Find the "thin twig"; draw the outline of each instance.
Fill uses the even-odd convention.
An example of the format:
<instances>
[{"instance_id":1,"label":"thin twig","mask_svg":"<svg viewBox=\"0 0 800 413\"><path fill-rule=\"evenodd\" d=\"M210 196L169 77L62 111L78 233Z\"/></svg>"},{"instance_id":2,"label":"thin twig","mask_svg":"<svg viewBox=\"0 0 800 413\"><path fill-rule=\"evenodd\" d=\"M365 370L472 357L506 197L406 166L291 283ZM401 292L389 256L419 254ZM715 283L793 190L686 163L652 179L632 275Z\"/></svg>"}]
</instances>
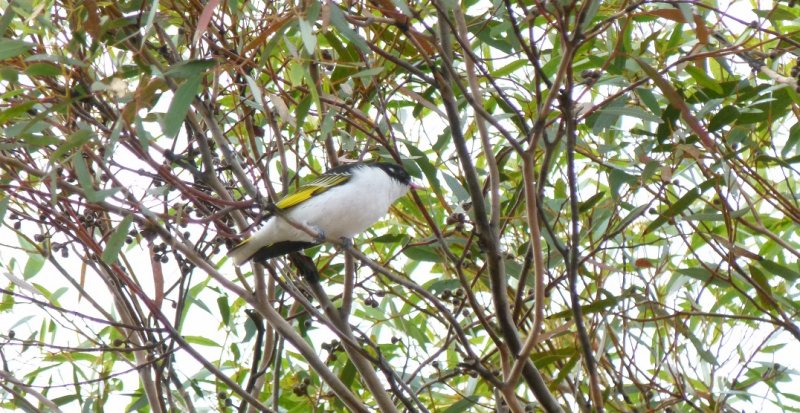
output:
<instances>
[{"instance_id":1,"label":"thin twig","mask_svg":"<svg viewBox=\"0 0 800 413\"><path fill-rule=\"evenodd\" d=\"M591 398L598 412L603 412L602 394L600 390L595 359L592 353L591 343L585 326L577 284L579 260L580 230L580 213L578 199L577 174L575 166L575 150L577 135L572 109L571 91L572 81L572 69L570 65L566 72L565 90L561 100L561 107L564 121L566 125L567 143L567 168L571 222L569 253L569 259L567 263L567 273L572 312L585 364L590 378Z\"/></svg>"}]
</instances>

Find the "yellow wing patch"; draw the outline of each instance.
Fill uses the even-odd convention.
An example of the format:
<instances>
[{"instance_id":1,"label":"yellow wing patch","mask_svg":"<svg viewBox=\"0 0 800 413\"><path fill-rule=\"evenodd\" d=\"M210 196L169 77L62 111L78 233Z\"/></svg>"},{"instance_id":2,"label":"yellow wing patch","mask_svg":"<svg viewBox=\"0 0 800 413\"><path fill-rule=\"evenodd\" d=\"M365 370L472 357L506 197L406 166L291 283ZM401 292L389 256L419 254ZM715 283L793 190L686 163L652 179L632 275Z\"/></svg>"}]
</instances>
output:
<instances>
[{"instance_id":1,"label":"yellow wing patch","mask_svg":"<svg viewBox=\"0 0 800 413\"><path fill-rule=\"evenodd\" d=\"M276 203L275 206L280 209L288 209L305 201L315 195L323 192L331 188L339 185L349 180L350 175L331 174L329 175L322 175L299 188L297 192L287 195Z\"/></svg>"}]
</instances>

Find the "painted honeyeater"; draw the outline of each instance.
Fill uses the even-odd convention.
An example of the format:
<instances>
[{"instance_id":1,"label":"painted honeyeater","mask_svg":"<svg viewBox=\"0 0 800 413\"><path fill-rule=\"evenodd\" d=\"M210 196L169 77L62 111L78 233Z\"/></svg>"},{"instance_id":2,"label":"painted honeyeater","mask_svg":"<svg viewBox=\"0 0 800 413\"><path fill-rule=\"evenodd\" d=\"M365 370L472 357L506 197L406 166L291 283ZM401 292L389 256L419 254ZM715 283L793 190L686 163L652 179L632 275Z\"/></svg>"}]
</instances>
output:
<instances>
[{"instance_id":1,"label":"painted honeyeater","mask_svg":"<svg viewBox=\"0 0 800 413\"><path fill-rule=\"evenodd\" d=\"M251 260L260 261L304 249L318 244L326 237L334 239L348 239L365 230L387 213L390 206L398 199L406 194L410 188L420 188L401 165L390 163L358 163L341 164L331 169L279 200L274 206L283 212L285 216L314 230L321 236L317 239L273 213L267 216L264 226L249 238L235 246L228 254L236 265L241 265Z\"/></svg>"}]
</instances>

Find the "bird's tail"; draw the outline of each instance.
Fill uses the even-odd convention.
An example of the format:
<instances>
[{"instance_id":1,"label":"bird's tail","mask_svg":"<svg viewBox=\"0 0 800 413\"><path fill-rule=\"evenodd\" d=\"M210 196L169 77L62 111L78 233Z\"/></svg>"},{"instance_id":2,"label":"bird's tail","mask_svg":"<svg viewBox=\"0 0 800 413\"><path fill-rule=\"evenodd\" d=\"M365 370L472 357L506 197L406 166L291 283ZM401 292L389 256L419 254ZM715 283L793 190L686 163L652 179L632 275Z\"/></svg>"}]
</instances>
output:
<instances>
[{"instance_id":1,"label":"bird's tail","mask_svg":"<svg viewBox=\"0 0 800 413\"><path fill-rule=\"evenodd\" d=\"M263 245L259 245L252 241L254 237L250 237L241 242L228 252L227 254L233 261L235 265L240 266L251 259Z\"/></svg>"},{"instance_id":2,"label":"bird's tail","mask_svg":"<svg viewBox=\"0 0 800 413\"><path fill-rule=\"evenodd\" d=\"M300 241L281 241L273 243L266 243L257 238L257 234L237 244L233 249L231 249L227 254L237 266L241 266L248 261L253 260L258 262L283 255L288 253L300 251L318 244L314 242Z\"/></svg>"}]
</instances>

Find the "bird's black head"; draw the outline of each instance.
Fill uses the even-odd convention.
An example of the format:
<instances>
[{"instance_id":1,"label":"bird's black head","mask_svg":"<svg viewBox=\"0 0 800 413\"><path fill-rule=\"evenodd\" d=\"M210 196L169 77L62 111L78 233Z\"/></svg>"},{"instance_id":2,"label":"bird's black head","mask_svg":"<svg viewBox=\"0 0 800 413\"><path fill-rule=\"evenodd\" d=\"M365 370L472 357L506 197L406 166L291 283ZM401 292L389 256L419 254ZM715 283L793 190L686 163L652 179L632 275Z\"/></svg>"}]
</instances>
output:
<instances>
[{"instance_id":1,"label":"bird's black head","mask_svg":"<svg viewBox=\"0 0 800 413\"><path fill-rule=\"evenodd\" d=\"M379 162L372 165L383 170L386 174L395 179L401 183L405 185L411 185L411 177L401 165L392 163L385 163Z\"/></svg>"}]
</instances>

